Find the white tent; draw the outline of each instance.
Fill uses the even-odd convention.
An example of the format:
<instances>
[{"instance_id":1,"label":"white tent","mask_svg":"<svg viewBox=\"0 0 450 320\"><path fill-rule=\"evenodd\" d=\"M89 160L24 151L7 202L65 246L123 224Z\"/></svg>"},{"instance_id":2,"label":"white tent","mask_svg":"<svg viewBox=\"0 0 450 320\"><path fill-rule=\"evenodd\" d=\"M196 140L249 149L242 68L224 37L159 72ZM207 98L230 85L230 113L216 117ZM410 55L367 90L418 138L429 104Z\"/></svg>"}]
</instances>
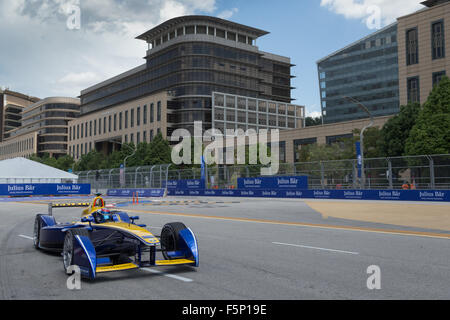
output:
<instances>
[{"instance_id":1,"label":"white tent","mask_svg":"<svg viewBox=\"0 0 450 320\"><path fill-rule=\"evenodd\" d=\"M14 184L29 183L76 183L78 179L78 176L31 160L20 157L17 158L0 161L0 184L9 184L16 183Z\"/></svg>"}]
</instances>

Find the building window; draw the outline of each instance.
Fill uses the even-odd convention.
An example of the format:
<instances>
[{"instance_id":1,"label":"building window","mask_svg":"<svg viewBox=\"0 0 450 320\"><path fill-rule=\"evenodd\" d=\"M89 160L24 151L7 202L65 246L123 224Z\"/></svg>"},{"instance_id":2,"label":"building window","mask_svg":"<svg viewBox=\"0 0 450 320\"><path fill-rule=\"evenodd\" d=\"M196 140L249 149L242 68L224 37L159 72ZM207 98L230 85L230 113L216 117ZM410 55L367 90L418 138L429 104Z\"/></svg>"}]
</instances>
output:
<instances>
[{"instance_id":1,"label":"building window","mask_svg":"<svg viewBox=\"0 0 450 320\"><path fill-rule=\"evenodd\" d=\"M97 120L94 120L94 137L97 133Z\"/></svg>"},{"instance_id":2,"label":"building window","mask_svg":"<svg viewBox=\"0 0 450 320\"><path fill-rule=\"evenodd\" d=\"M129 110L125 111L125 126L124 126L126 130L128 127L128 111Z\"/></svg>"},{"instance_id":3,"label":"building window","mask_svg":"<svg viewBox=\"0 0 450 320\"><path fill-rule=\"evenodd\" d=\"M123 118L122 113L121 111L119 114L119 130L122 130L122 122Z\"/></svg>"},{"instance_id":4,"label":"building window","mask_svg":"<svg viewBox=\"0 0 450 320\"><path fill-rule=\"evenodd\" d=\"M150 130L150 143L153 139L154 134L153 136L153 130Z\"/></svg>"},{"instance_id":5,"label":"building window","mask_svg":"<svg viewBox=\"0 0 450 320\"><path fill-rule=\"evenodd\" d=\"M108 132L111 132L112 130L112 118L111 114L108 118Z\"/></svg>"},{"instance_id":6,"label":"building window","mask_svg":"<svg viewBox=\"0 0 450 320\"><path fill-rule=\"evenodd\" d=\"M225 30L221 29L218 29L217 27L216 32L216 36L221 38L225 38Z\"/></svg>"},{"instance_id":7,"label":"building window","mask_svg":"<svg viewBox=\"0 0 450 320\"><path fill-rule=\"evenodd\" d=\"M106 134L106 117L104 117L103 120L103 133Z\"/></svg>"},{"instance_id":8,"label":"building window","mask_svg":"<svg viewBox=\"0 0 450 320\"><path fill-rule=\"evenodd\" d=\"M195 26L186 26L185 29L185 34L194 34L195 32Z\"/></svg>"},{"instance_id":9,"label":"building window","mask_svg":"<svg viewBox=\"0 0 450 320\"><path fill-rule=\"evenodd\" d=\"M419 78L417 77L412 77L414 78L409 78L407 81L407 87L408 103L413 103L420 102L419 87Z\"/></svg>"},{"instance_id":10,"label":"building window","mask_svg":"<svg viewBox=\"0 0 450 320\"><path fill-rule=\"evenodd\" d=\"M407 65L411 65L419 63L418 62L418 33L417 28L413 28L415 29L411 29L406 32L406 45Z\"/></svg>"},{"instance_id":11,"label":"building window","mask_svg":"<svg viewBox=\"0 0 450 320\"><path fill-rule=\"evenodd\" d=\"M136 141L137 139L136 143L139 144L140 142L140 132L137 132L137 137Z\"/></svg>"},{"instance_id":12,"label":"building window","mask_svg":"<svg viewBox=\"0 0 450 320\"><path fill-rule=\"evenodd\" d=\"M125 134L124 139L125 143L128 143L128 136L126 135Z\"/></svg>"},{"instance_id":13,"label":"building window","mask_svg":"<svg viewBox=\"0 0 450 320\"><path fill-rule=\"evenodd\" d=\"M98 124L99 128L98 126L98 132L100 136L101 133L101 119L98 119Z\"/></svg>"},{"instance_id":14,"label":"building window","mask_svg":"<svg viewBox=\"0 0 450 320\"><path fill-rule=\"evenodd\" d=\"M162 102L158 101L157 106L157 121L161 121L161 103Z\"/></svg>"},{"instance_id":15,"label":"building window","mask_svg":"<svg viewBox=\"0 0 450 320\"><path fill-rule=\"evenodd\" d=\"M143 123L144 125L147 124L147 105L144 105L143 110Z\"/></svg>"},{"instance_id":16,"label":"building window","mask_svg":"<svg viewBox=\"0 0 450 320\"><path fill-rule=\"evenodd\" d=\"M87 139L88 135L88 124L86 121L85 126L85 136Z\"/></svg>"},{"instance_id":17,"label":"building window","mask_svg":"<svg viewBox=\"0 0 450 320\"><path fill-rule=\"evenodd\" d=\"M117 129L117 114L114 114L114 131L118 130Z\"/></svg>"},{"instance_id":18,"label":"building window","mask_svg":"<svg viewBox=\"0 0 450 320\"><path fill-rule=\"evenodd\" d=\"M198 25L197 28L197 34L206 34L207 32L207 27L205 26Z\"/></svg>"},{"instance_id":19,"label":"building window","mask_svg":"<svg viewBox=\"0 0 450 320\"><path fill-rule=\"evenodd\" d=\"M444 58L445 56L445 51L444 30L444 25L443 21L438 21L440 22L433 23L432 26L432 55L433 59L437 59Z\"/></svg>"},{"instance_id":20,"label":"building window","mask_svg":"<svg viewBox=\"0 0 450 320\"><path fill-rule=\"evenodd\" d=\"M213 27L208 27L208 34L212 36L216 35L215 34L215 28Z\"/></svg>"},{"instance_id":21,"label":"building window","mask_svg":"<svg viewBox=\"0 0 450 320\"><path fill-rule=\"evenodd\" d=\"M236 41L236 33L231 32L227 32L227 39L229 40Z\"/></svg>"},{"instance_id":22,"label":"building window","mask_svg":"<svg viewBox=\"0 0 450 320\"><path fill-rule=\"evenodd\" d=\"M133 128L134 126L134 109L131 109L130 122L130 127Z\"/></svg>"},{"instance_id":23,"label":"building window","mask_svg":"<svg viewBox=\"0 0 450 320\"><path fill-rule=\"evenodd\" d=\"M294 162L300 162L300 151L302 147L308 145L317 143L317 138L305 138L307 139L302 139L294 140L293 146L294 148Z\"/></svg>"},{"instance_id":24,"label":"building window","mask_svg":"<svg viewBox=\"0 0 450 320\"><path fill-rule=\"evenodd\" d=\"M139 106L137 109L137 124L138 128L140 125L140 121L141 111L140 113L141 109Z\"/></svg>"},{"instance_id":25,"label":"building window","mask_svg":"<svg viewBox=\"0 0 450 320\"><path fill-rule=\"evenodd\" d=\"M153 123L154 121L154 106L153 102L150 106L150 123Z\"/></svg>"},{"instance_id":26,"label":"building window","mask_svg":"<svg viewBox=\"0 0 450 320\"><path fill-rule=\"evenodd\" d=\"M438 85L443 76L447 75L446 74L446 71L440 71L442 72L437 72L433 73L432 78L433 84L433 88L436 85Z\"/></svg>"},{"instance_id":27,"label":"building window","mask_svg":"<svg viewBox=\"0 0 450 320\"><path fill-rule=\"evenodd\" d=\"M83 138L84 130L84 125L82 122L81 127L81 138Z\"/></svg>"},{"instance_id":28,"label":"building window","mask_svg":"<svg viewBox=\"0 0 450 320\"><path fill-rule=\"evenodd\" d=\"M130 143L133 143L134 141L134 135L132 132L130 135Z\"/></svg>"},{"instance_id":29,"label":"building window","mask_svg":"<svg viewBox=\"0 0 450 320\"><path fill-rule=\"evenodd\" d=\"M184 28L182 27L180 28L178 28L177 31L177 36L181 36L184 35Z\"/></svg>"},{"instance_id":30,"label":"building window","mask_svg":"<svg viewBox=\"0 0 450 320\"><path fill-rule=\"evenodd\" d=\"M147 142L147 131L143 131L143 142Z\"/></svg>"}]
</instances>

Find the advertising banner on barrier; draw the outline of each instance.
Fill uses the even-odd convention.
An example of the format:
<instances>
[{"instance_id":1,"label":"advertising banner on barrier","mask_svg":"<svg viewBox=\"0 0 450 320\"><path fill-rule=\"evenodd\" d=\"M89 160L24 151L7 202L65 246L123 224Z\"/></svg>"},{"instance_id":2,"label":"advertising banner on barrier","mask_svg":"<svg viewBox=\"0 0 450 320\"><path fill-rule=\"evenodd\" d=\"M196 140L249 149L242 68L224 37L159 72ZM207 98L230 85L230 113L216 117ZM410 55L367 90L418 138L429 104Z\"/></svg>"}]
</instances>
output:
<instances>
[{"instance_id":1,"label":"advertising banner on barrier","mask_svg":"<svg viewBox=\"0 0 450 320\"><path fill-rule=\"evenodd\" d=\"M89 195L91 192L91 184L0 184L0 196L23 196L46 195Z\"/></svg>"},{"instance_id":2,"label":"advertising banner on barrier","mask_svg":"<svg viewBox=\"0 0 450 320\"><path fill-rule=\"evenodd\" d=\"M167 188L170 189L177 189L196 190L205 189L205 180L203 179L189 179L185 180L168 180L167 183Z\"/></svg>"},{"instance_id":3,"label":"advertising banner on barrier","mask_svg":"<svg viewBox=\"0 0 450 320\"><path fill-rule=\"evenodd\" d=\"M214 190L210 189L206 190L180 190L168 189L168 195L183 196L200 196L243 197L257 197L280 198L320 199L365 200L379 200L402 201L425 201L450 202L450 190L360 190L291 190L269 189L248 189L244 190L240 189L230 190Z\"/></svg>"},{"instance_id":4,"label":"advertising banner on barrier","mask_svg":"<svg viewBox=\"0 0 450 320\"><path fill-rule=\"evenodd\" d=\"M237 178L238 185L238 189L294 189L308 189L308 176L274 176L272 177L266 177L244 178Z\"/></svg>"},{"instance_id":5,"label":"advertising banner on barrier","mask_svg":"<svg viewBox=\"0 0 450 320\"><path fill-rule=\"evenodd\" d=\"M140 189L108 189L107 191L107 195L109 196L126 197L131 197L136 194L140 197L163 197L165 192L165 189L148 189L142 188Z\"/></svg>"}]
</instances>

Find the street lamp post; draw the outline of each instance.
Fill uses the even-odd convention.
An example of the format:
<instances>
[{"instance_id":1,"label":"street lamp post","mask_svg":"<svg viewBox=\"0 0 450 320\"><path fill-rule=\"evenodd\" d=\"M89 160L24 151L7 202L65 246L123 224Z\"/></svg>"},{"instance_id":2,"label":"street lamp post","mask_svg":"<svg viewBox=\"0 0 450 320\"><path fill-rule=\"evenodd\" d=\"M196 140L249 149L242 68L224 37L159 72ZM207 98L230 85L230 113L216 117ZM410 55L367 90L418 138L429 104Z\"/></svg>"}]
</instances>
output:
<instances>
[{"instance_id":1,"label":"street lamp post","mask_svg":"<svg viewBox=\"0 0 450 320\"><path fill-rule=\"evenodd\" d=\"M355 104L369 115L370 119L370 123L362 128L360 135L361 153L361 185L364 190L365 187L365 179L364 158L364 133L369 127L373 126L374 122L373 116L372 115L366 106L365 106L360 102L352 97L344 96L344 98L351 102Z\"/></svg>"},{"instance_id":2,"label":"street lamp post","mask_svg":"<svg viewBox=\"0 0 450 320\"><path fill-rule=\"evenodd\" d=\"M137 150L137 148L138 147L134 146L134 149L132 154L127 156L126 158L125 156L124 163L124 175L125 185L126 183L126 160L130 157L134 156ZM124 145L123 143L118 141L114 141L110 140L110 142L115 143L117 143L121 145ZM127 147L128 145L128 144L126 145Z\"/></svg>"}]
</instances>

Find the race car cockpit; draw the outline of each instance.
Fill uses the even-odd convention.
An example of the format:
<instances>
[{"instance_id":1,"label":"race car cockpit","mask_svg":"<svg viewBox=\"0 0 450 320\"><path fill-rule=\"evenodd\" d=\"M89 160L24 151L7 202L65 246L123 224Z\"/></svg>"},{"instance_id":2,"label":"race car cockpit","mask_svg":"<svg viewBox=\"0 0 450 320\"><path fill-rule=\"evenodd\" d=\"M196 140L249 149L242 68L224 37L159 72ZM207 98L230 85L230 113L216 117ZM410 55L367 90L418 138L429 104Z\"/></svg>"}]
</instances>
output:
<instances>
[{"instance_id":1,"label":"race car cockpit","mask_svg":"<svg viewBox=\"0 0 450 320\"><path fill-rule=\"evenodd\" d=\"M94 218L94 222L98 224L109 222L116 222L118 219L114 213L113 214L110 210L103 208L97 210L92 213L92 217Z\"/></svg>"}]
</instances>

